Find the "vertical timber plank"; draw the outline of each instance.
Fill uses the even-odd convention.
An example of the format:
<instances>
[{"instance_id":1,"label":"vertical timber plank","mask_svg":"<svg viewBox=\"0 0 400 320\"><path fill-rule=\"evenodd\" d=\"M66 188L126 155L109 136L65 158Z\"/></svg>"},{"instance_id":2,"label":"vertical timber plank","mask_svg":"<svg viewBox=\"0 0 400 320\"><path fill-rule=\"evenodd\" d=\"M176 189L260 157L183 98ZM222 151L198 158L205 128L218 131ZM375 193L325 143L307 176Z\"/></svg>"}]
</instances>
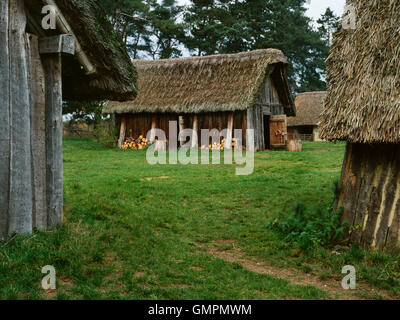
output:
<instances>
[{"instance_id":1,"label":"vertical timber plank","mask_svg":"<svg viewBox=\"0 0 400 320\"><path fill-rule=\"evenodd\" d=\"M9 191L9 168L10 161L9 157L10 149L10 119L9 90L10 86L9 77L10 73L9 68L9 46L8 42L9 4L9 0L1 0L0 3L0 115L1 113L0 120L0 241L6 240L7 230Z\"/></svg>"},{"instance_id":2,"label":"vertical timber plank","mask_svg":"<svg viewBox=\"0 0 400 320\"><path fill-rule=\"evenodd\" d=\"M192 137L192 148L198 147L198 116L195 114L193 118L193 132L197 134L197 137Z\"/></svg>"},{"instance_id":3,"label":"vertical timber plank","mask_svg":"<svg viewBox=\"0 0 400 320\"><path fill-rule=\"evenodd\" d=\"M33 227L40 229L47 229L47 216L46 193L46 146L45 101L45 88L44 71L39 52L39 48L38 37L34 35L29 35L30 54L31 86L31 117L32 139L32 169L33 191Z\"/></svg>"},{"instance_id":4,"label":"vertical timber plank","mask_svg":"<svg viewBox=\"0 0 400 320\"><path fill-rule=\"evenodd\" d=\"M126 118L124 115L121 119L120 133L118 143L118 147L121 148L125 141L126 127Z\"/></svg>"},{"instance_id":5,"label":"vertical timber plank","mask_svg":"<svg viewBox=\"0 0 400 320\"><path fill-rule=\"evenodd\" d=\"M49 229L55 228L62 222L63 214L63 171L62 148L62 79L61 54L43 55L42 57L45 73L45 93L46 141L46 189L47 211L47 225Z\"/></svg>"},{"instance_id":6,"label":"vertical timber plank","mask_svg":"<svg viewBox=\"0 0 400 320\"><path fill-rule=\"evenodd\" d=\"M225 148L229 150L232 149L233 130L234 126L234 114L232 111L228 116L228 128L227 137L226 139Z\"/></svg>"},{"instance_id":7,"label":"vertical timber plank","mask_svg":"<svg viewBox=\"0 0 400 320\"><path fill-rule=\"evenodd\" d=\"M8 230L8 235L11 236L16 233L23 234L32 233L32 193L31 170L31 141L30 118L30 101L28 79L27 59L25 29L26 23L26 19L23 0L10 1L9 39L10 69L10 95L11 135L9 197Z\"/></svg>"}]
</instances>

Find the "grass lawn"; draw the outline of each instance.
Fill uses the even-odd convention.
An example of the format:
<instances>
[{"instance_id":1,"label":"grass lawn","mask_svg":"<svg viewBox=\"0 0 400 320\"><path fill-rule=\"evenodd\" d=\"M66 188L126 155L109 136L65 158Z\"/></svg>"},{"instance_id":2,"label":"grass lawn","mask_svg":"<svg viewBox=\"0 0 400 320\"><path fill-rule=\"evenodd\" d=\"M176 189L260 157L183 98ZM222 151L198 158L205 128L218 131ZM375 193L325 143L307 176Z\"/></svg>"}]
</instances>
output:
<instances>
[{"instance_id":1,"label":"grass lawn","mask_svg":"<svg viewBox=\"0 0 400 320\"><path fill-rule=\"evenodd\" d=\"M150 166L146 161L146 151L126 151L107 149L88 139L65 139L64 146L65 222L59 230L51 232L38 232L29 237L17 237L0 246L0 298L5 299L282 299L387 298L397 298L399 284L400 256L398 252L369 252L353 247L341 247L317 248L304 251L297 245L286 242L280 234L266 227L267 222L292 213L295 203L316 204L331 198L334 182L339 179L345 144L305 143L303 153L273 152L256 153L254 174L247 176L235 176L235 166L223 165L164 165ZM342 267L349 264L356 266L358 290L350 292L341 289ZM55 266L57 273L57 290L45 292L40 286L42 277L41 268L47 265Z\"/></svg>"}]
</instances>

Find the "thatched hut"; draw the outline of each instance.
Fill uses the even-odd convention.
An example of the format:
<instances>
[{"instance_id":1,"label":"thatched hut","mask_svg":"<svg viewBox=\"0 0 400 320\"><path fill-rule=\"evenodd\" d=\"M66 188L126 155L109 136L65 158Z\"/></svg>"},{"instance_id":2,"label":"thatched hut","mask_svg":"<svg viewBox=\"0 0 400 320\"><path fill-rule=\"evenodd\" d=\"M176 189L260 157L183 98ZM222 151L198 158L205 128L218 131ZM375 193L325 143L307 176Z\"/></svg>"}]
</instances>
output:
<instances>
[{"instance_id":1,"label":"thatched hut","mask_svg":"<svg viewBox=\"0 0 400 320\"><path fill-rule=\"evenodd\" d=\"M325 104L321 126L321 136L326 139L348 141L342 172L340 193L338 199L338 206L344 208L343 218L355 227L350 237L352 241L361 242L364 246L379 247L399 244L400 234L400 114L400 1L386 0L372 1L371 0L347 1L357 9L357 26L355 30L341 30L335 35L331 52L328 61L328 70L329 92Z\"/></svg>"},{"instance_id":2,"label":"thatched hut","mask_svg":"<svg viewBox=\"0 0 400 320\"><path fill-rule=\"evenodd\" d=\"M319 133L319 128L320 116L322 112L324 100L327 95L327 91L318 91L312 92L301 93L295 98L296 117L288 117L287 122L289 140L294 139L299 139L303 141L321 141Z\"/></svg>"},{"instance_id":3,"label":"thatched hut","mask_svg":"<svg viewBox=\"0 0 400 320\"><path fill-rule=\"evenodd\" d=\"M4 240L17 233L31 233L35 228L44 229L56 227L62 220L63 208L62 128L62 100L119 99L133 99L136 95L136 72L123 45L114 33L103 11L94 0L81 1L75 0L2 0L0 4L0 111L1 115L0 120L0 240ZM53 19L57 23L47 26L43 18ZM47 14L42 14L42 10L45 5L48 10Z\"/></svg>"},{"instance_id":4,"label":"thatched hut","mask_svg":"<svg viewBox=\"0 0 400 320\"><path fill-rule=\"evenodd\" d=\"M135 137L144 135L154 127L164 130L169 136L168 125L169 121L179 121L181 128L197 128L199 138L201 129L242 129L245 138L247 129L255 129L255 149L284 148L287 140L285 115L295 115L295 110L286 74L287 61L282 52L274 48L243 53L151 61L134 61L138 74L138 97L134 100L126 102L118 102L110 101L103 110L104 113L116 114L117 124L120 129L120 144L127 137Z\"/></svg>"}]
</instances>

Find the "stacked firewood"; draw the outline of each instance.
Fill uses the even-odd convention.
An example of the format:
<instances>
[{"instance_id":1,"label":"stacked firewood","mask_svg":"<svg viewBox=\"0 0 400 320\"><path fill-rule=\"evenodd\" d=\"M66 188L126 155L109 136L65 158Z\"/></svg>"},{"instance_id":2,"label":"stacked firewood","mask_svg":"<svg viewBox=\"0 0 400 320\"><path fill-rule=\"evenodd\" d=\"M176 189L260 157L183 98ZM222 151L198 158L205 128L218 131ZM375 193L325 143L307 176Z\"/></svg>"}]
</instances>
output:
<instances>
[{"instance_id":1,"label":"stacked firewood","mask_svg":"<svg viewBox=\"0 0 400 320\"><path fill-rule=\"evenodd\" d=\"M216 150L223 151L227 147L226 145L228 142L223 138L220 143L214 142L214 143L209 145L208 148L204 144L201 148L202 150L207 149L212 150ZM234 149L236 145L236 139L234 138L232 138L232 147L230 148Z\"/></svg>"},{"instance_id":2,"label":"stacked firewood","mask_svg":"<svg viewBox=\"0 0 400 320\"><path fill-rule=\"evenodd\" d=\"M136 150L140 150L144 149L149 145L151 144L150 141L145 138L141 135L136 139L131 137L126 139L122 146L123 151L124 150L131 149Z\"/></svg>"}]
</instances>

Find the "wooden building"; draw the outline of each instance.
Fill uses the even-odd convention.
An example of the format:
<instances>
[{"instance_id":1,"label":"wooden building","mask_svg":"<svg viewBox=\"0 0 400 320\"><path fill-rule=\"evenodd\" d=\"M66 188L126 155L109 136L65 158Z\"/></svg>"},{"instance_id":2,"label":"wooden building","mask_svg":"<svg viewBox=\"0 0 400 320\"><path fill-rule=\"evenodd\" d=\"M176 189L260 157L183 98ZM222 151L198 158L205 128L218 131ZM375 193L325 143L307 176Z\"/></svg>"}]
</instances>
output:
<instances>
[{"instance_id":1,"label":"wooden building","mask_svg":"<svg viewBox=\"0 0 400 320\"><path fill-rule=\"evenodd\" d=\"M300 93L295 99L296 117L288 117L287 122L289 140L297 140L298 139L304 141L321 141L319 133L319 128L320 118L323 108L324 100L327 95L327 91L318 91L312 92Z\"/></svg>"},{"instance_id":2,"label":"wooden building","mask_svg":"<svg viewBox=\"0 0 400 320\"><path fill-rule=\"evenodd\" d=\"M285 148L287 139L286 128L286 115L295 116L295 109L286 74L287 61L282 52L275 49L267 49L235 54L150 61L134 61L138 74L138 97L134 100L126 102L109 101L103 110L104 113L116 114L117 125L120 129L120 146L127 137L136 138L141 135L145 135L154 127L164 130L169 137L168 121L176 121L180 123L180 128L197 128L199 141L202 129L242 129L245 138L247 129L255 129L255 150Z\"/></svg>"},{"instance_id":3,"label":"wooden building","mask_svg":"<svg viewBox=\"0 0 400 320\"><path fill-rule=\"evenodd\" d=\"M351 234L351 240L368 247L398 246L400 238L400 69L400 5L398 1L385 0L375 1L360 0L348 2L356 8L357 16L357 25L355 30L341 30L335 35L330 55L328 59L328 72L329 90L324 109L321 125L321 136L326 139L348 141L342 172L340 190L336 206L344 208L343 219L350 223L354 230Z\"/></svg>"},{"instance_id":4,"label":"wooden building","mask_svg":"<svg viewBox=\"0 0 400 320\"><path fill-rule=\"evenodd\" d=\"M54 228L62 221L63 209L62 113L62 100L119 99L133 99L136 95L135 81L136 72L122 44L114 33L103 11L95 1L61 0L0 0L0 200L0 240L5 240L17 233L31 233L35 228L42 229ZM44 28L42 22L48 13L55 18L56 25ZM47 14L42 14L43 7L51 8Z\"/></svg>"}]
</instances>

